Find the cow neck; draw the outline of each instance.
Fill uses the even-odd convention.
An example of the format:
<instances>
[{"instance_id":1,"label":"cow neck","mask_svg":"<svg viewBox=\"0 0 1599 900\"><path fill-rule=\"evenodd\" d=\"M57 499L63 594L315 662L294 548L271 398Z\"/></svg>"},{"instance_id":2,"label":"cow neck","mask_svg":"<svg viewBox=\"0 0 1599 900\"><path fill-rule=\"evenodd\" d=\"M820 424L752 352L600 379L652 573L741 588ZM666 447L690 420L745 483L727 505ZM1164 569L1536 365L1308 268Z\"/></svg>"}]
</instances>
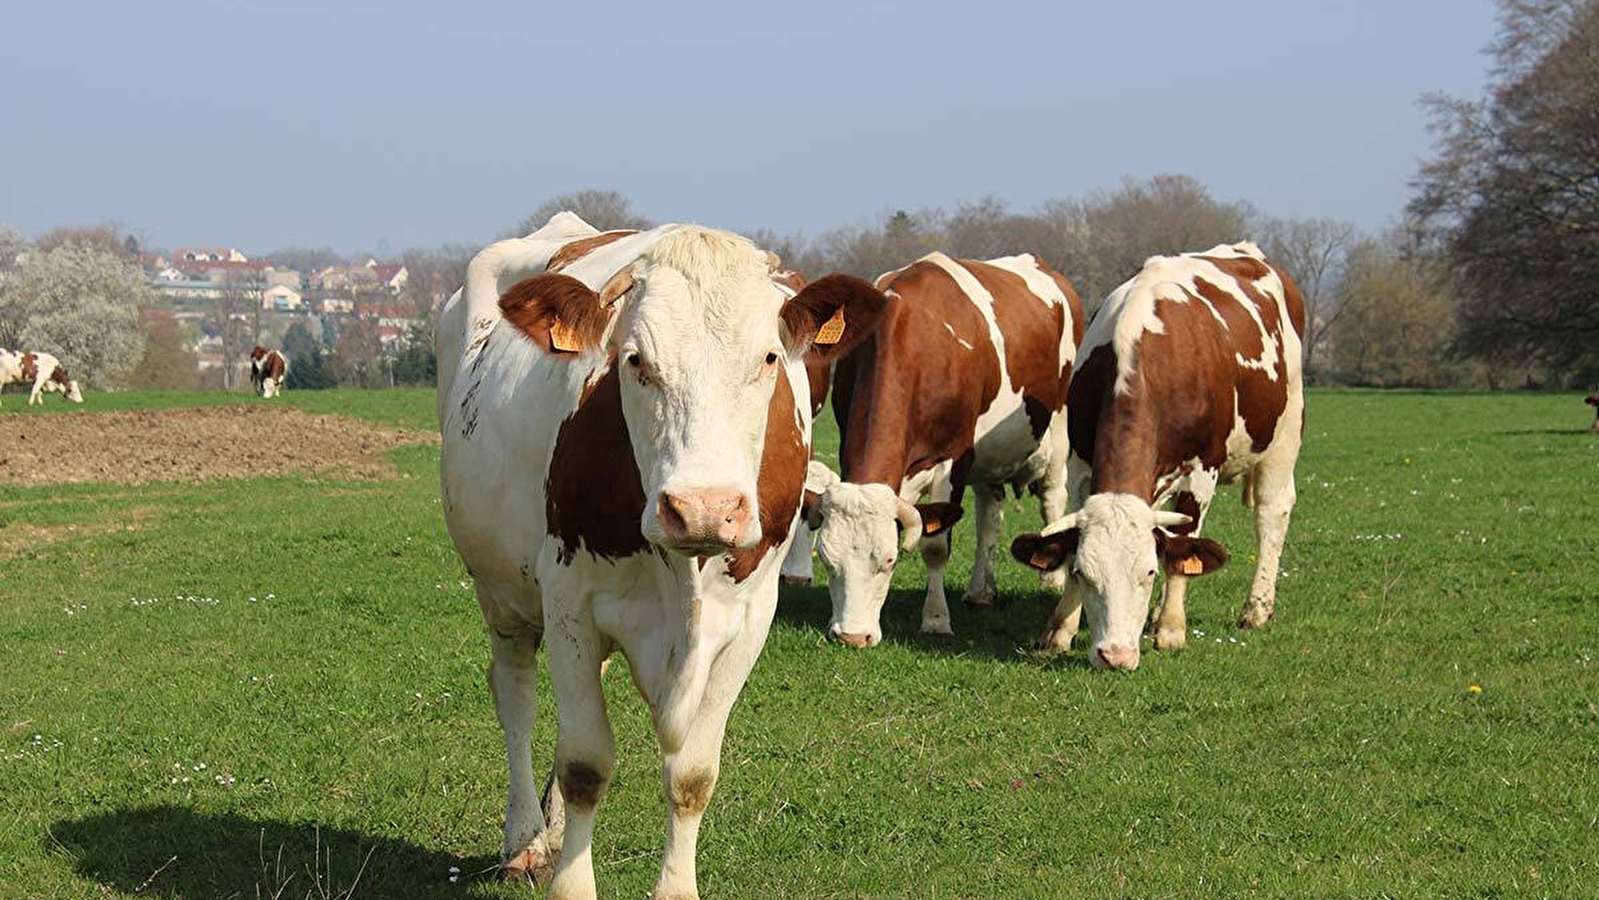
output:
<instances>
[{"instance_id":1,"label":"cow neck","mask_svg":"<svg viewBox=\"0 0 1599 900\"><path fill-rule=\"evenodd\" d=\"M1115 392L1114 379L1106 386L1095 436L1091 492L1096 493L1126 493L1152 502L1155 481L1160 474L1158 451L1160 417L1155 405L1147 400L1142 380L1135 375L1127 391L1119 394Z\"/></svg>"},{"instance_id":2,"label":"cow neck","mask_svg":"<svg viewBox=\"0 0 1599 900\"><path fill-rule=\"evenodd\" d=\"M898 491L912 460L912 443L916 438L913 402L914 392L908 389L906 379L910 372L893 365L891 360L880 360L885 342L873 338L857 349L852 360L855 368L844 444L841 454L841 478L856 484L882 483Z\"/></svg>"}]
</instances>

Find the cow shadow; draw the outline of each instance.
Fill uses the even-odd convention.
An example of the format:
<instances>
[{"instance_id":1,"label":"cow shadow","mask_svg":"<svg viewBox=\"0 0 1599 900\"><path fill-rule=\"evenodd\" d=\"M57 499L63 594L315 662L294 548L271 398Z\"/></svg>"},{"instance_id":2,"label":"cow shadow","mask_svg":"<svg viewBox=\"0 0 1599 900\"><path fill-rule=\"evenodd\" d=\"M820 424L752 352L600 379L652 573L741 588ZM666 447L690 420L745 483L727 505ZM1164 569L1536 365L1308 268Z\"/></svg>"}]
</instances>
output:
<instances>
[{"instance_id":1,"label":"cow shadow","mask_svg":"<svg viewBox=\"0 0 1599 900\"><path fill-rule=\"evenodd\" d=\"M319 897L451 898L458 900L469 883L497 880L497 856L462 857L399 840L315 823L255 819L229 813L205 813L175 805L158 805L109 812L55 822L50 829L52 851L69 855L78 875L119 892L183 900L206 898ZM451 867L458 869L457 882L450 882Z\"/></svg>"},{"instance_id":2,"label":"cow shadow","mask_svg":"<svg viewBox=\"0 0 1599 900\"><path fill-rule=\"evenodd\" d=\"M1503 430L1492 432L1498 436L1552 436L1575 437L1594 437L1596 433L1586 426L1578 429L1531 429Z\"/></svg>"},{"instance_id":3,"label":"cow shadow","mask_svg":"<svg viewBox=\"0 0 1599 900\"><path fill-rule=\"evenodd\" d=\"M969 610L959 601L965 587L952 582L945 586L951 610L953 636L925 635L919 632L925 591L921 589L891 589L881 617L883 644L900 646L927 653L1044 666L1087 666L1080 653L1046 655L1031 649L1059 597L1041 591L1002 591L990 609ZM831 602L827 586L818 581L809 586L781 585L776 620L795 628L825 635L831 618Z\"/></svg>"}]
</instances>

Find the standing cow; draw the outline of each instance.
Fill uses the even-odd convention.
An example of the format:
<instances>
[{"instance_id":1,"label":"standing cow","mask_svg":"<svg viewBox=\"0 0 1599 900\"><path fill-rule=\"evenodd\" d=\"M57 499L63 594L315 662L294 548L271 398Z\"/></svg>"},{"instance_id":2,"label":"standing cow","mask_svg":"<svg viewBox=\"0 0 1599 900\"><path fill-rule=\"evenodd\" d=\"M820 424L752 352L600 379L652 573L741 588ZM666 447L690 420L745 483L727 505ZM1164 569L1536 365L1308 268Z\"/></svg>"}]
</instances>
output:
<instances>
[{"instance_id":1,"label":"standing cow","mask_svg":"<svg viewBox=\"0 0 1599 900\"><path fill-rule=\"evenodd\" d=\"M510 779L502 856L507 875L551 876L550 898L594 898L591 844L596 808L610 780L615 751L599 675L603 659L619 648L649 709L664 759L663 786L670 812L656 897L696 898L695 850L700 822L716 781L726 719L762 647L776 604L779 565L798 514L809 446L810 419L802 357L814 338L842 352L871 329L884 303L868 283L843 276L825 277L789 298L772 282L769 257L741 236L692 226L669 225L638 233L598 232L568 212L531 235L494 244L473 258L464 288L447 304L439 326L442 503L452 540L472 575L492 646L489 682L504 733ZM544 641L559 715L549 818L542 809L529 755L535 711L536 648Z\"/></svg>"},{"instance_id":2,"label":"standing cow","mask_svg":"<svg viewBox=\"0 0 1599 900\"><path fill-rule=\"evenodd\" d=\"M1596 417L1589 430L1593 433L1599 434L1599 391L1586 397L1584 401L1588 406L1595 407Z\"/></svg>"},{"instance_id":3,"label":"standing cow","mask_svg":"<svg viewBox=\"0 0 1599 900\"><path fill-rule=\"evenodd\" d=\"M280 394L289 368L288 360L281 352L275 349L269 350L256 344L250 353L251 379L257 394L264 398L271 398Z\"/></svg>"},{"instance_id":4,"label":"standing cow","mask_svg":"<svg viewBox=\"0 0 1599 900\"><path fill-rule=\"evenodd\" d=\"M1228 558L1220 544L1198 536L1218 485L1244 476L1244 502L1254 507L1259 561L1239 625L1260 628L1273 616L1279 559L1296 496L1294 474L1304 426L1301 347L1305 316L1299 289L1249 242L1179 256L1150 258L1136 277L1115 289L1093 319L1078 357L1068 403L1072 461L1068 478L1076 511L1037 533L1016 538L1011 551L1023 563L1045 570L1072 562L1072 579L1039 643L1046 649L1067 650L1086 605L1092 637L1091 661L1096 667L1135 668L1139 660L1139 636L1147 615L1157 648L1181 648L1186 638L1185 596L1188 578L1216 571ZM1149 616L1151 589L1158 570L1166 575L1161 605Z\"/></svg>"},{"instance_id":5,"label":"standing cow","mask_svg":"<svg viewBox=\"0 0 1599 900\"><path fill-rule=\"evenodd\" d=\"M77 381L72 379L58 358L50 354L36 351L17 353L7 350L0 350L0 387L12 382L31 383L28 406L43 402L42 394L48 392L61 392L66 400L76 403L83 403L83 398Z\"/></svg>"},{"instance_id":6,"label":"standing cow","mask_svg":"<svg viewBox=\"0 0 1599 900\"><path fill-rule=\"evenodd\" d=\"M832 606L829 634L854 647L869 647L882 640L881 615L898 552L920 548L929 573L920 631L935 634L952 633L943 580L949 553L951 528L962 515L961 497L968 484L975 490L978 522L976 562L964 602L977 607L991 604L996 591L993 568L1006 486L1034 488L1040 496L1046 522L1056 520L1066 509L1064 474L1068 444L1064 413L1072 364L1083 327L1080 302L1068 281L1033 255L1020 255L982 262L955 259L936 251L907 267L881 276L876 285L888 299L888 309L875 333L834 367L833 406L842 437L840 482L827 487L805 513L817 536L818 553L828 572ZM926 494L933 501L915 505Z\"/></svg>"}]
</instances>

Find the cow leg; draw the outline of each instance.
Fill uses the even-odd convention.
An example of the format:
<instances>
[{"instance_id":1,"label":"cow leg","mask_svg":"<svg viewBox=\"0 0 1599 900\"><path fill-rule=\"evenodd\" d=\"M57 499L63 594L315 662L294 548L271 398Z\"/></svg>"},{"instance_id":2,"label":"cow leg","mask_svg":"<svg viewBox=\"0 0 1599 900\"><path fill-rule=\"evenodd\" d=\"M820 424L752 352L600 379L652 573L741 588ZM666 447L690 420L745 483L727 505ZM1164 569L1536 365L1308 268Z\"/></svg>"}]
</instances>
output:
<instances>
[{"instance_id":1,"label":"cow leg","mask_svg":"<svg viewBox=\"0 0 1599 900\"><path fill-rule=\"evenodd\" d=\"M1161 599L1151 614L1149 632L1153 635L1156 648L1166 650L1182 649L1186 644L1186 594L1190 577L1176 573L1165 573ZM1173 499L1173 510L1192 517L1193 523L1172 529L1177 533L1195 535L1199 534L1214 498L1218 481L1215 472L1202 471L1189 476L1189 489L1176 494Z\"/></svg>"},{"instance_id":2,"label":"cow leg","mask_svg":"<svg viewBox=\"0 0 1599 900\"><path fill-rule=\"evenodd\" d=\"M489 686L503 732L509 772L509 786L501 860L503 876L510 881L531 877L540 883L546 883L553 871L554 857L546 843L546 822L541 812L538 785L531 764L531 738L536 718L538 635L504 635L491 630L492 661L488 673Z\"/></svg>"},{"instance_id":3,"label":"cow leg","mask_svg":"<svg viewBox=\"0 0 1599 900\"><path fill-rule=\"evenodd\" d=\"M802 517L796 525L793 540L781 566L780 575L782 583L796 585L809 585L813 577L813 564L812 557L814 542L814 535Z\"/></svg>"},{"instance_id":4,"label":"cow leg","mask_svg":"<svg viewBox=\"0 0 1599 900\"><path fill-rule=\"evenodd\" d=\"M36 378L32 387L27 405L31 406L37 403L42 404L42 395L43 389L48 379L47 379L42 368L39 374Z\"/></svg>"},{"instance_id":5,"label":"cow leg","mask_svg":"<svg viewBox=\"0 0 1599 900\"><path fill-rule=\"evenodd\" d=\"M994 557L1002 527L1004 492L1003 485L973 485L976 511L976 553L971 580L962 601L969 608L986 608L991 606L998 591L994 570Z\"/></svg>"},{"instance_id":6,"label":"cow leg","mask_svg":"<svg viewBox=\"0 0 1599 900\"><path fill-rule=\"evenodd\" d=\"M951 620L945 592L944 580L950 553L951 535L947 532L924 539L920 542L920 549L928 575L927 593L924 602L920 632L924 634L947 635L952 634Z\"/></svg>"},{"instance_id":7,"label":"cow leg","mask_svg":"<svg viewBox=\"0 0 1599 900\"><path fill-rule=\"evenodd\" d=\"M1280 452L1276 446L1254 469L1255 511L1258 562L1249 596L1244 605L1238 624L1243 628L1258 628L1264 626L1274 615L1276 585L1281 553L1297 496L1294 474L1298 445L1297 440L1283 442ZM1297 437L1297 428L1292 437Z\"/></svg>"},{"instance_id":8,"label":"cow leg","mask_svg":"<svg viewBox=\"0 0 1599 900\"><path fill-rule=\"evenodd\" d=\"M1061 598L1037 641L1036 646L1038 650L1052 653L1068 651L1080 625L1082 613L1082 606L1077 593L1078 587L1075 579L1067 578Z\"/></svg>"},{"instance_id":9,"label":"cow leg","mask_svg":"<svg viewBox=\"0 0 1599 900\"><path fill-rule=\"evenodd\" d=\"M741 634L723 651L710 673L701 706L679 749L663 760L663 785L668 811L667 833L659 878L651 900L698 900L696 867L697 841L703 815L709 803L719 775L720 755L729 714L751 671L763 645L767 629L747 622Z\"/></svg>"},{"instance_id":10,"label":"cow leg","mask_svg":"<svg viewBox=\"0 0 1599 900\"><path fill-rule=\"evenodd\" d=\"M609 782L614 765L614 740L606 709L599 668L609 649L598 633L588 615L546 615L547 641L551 681L557 704L558 726L555 759L555 773L566 816L559 856L547 895L552 900L593 900L596 896L591 847L597 806Z\"/></svg>"}]
</instances>

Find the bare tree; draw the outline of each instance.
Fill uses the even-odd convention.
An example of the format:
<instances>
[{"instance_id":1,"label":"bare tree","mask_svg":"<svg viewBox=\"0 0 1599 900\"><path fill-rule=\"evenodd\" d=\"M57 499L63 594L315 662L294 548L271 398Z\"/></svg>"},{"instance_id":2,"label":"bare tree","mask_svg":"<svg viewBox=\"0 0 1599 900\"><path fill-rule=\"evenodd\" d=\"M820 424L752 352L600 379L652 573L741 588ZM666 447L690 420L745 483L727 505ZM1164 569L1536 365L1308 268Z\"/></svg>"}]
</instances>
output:
<instances>
[{"instance_id":1,"label":"bare tree","mask_svg":"<svg viewBox=\"0 0 1599 900\"><path fill-rule=\"evenodd\" d=\"M90 227L57 227L45 233L35 243L35 247L41 252L47 252L68 245L89 246L111 255L126 257L134 255L117 228L109 225Z\"/></svg>"},{"instance_id":2,"label":"bare tree","mask_svg":"<svg viewBox=\"0 0 1599 900\"><path fill-rule=\"evenodd\" d=\"M651 227L651 221L633 211L629 200L618 191L589 189L552 197L540 205L517 225L513 236L525 235L544 225L550 217L561 211L574 212L599 230L632 229L642 230Z\"/></svg>"},{"instance_id":3,"label":"bare tree","mask_svg":"<svg viewBox=\"0 0 1599 900\"><path fill-rule=\"evenodd\" d=\"M1325 218L1311 219L1286 218L1267 220L1260 229L1262 246L1270 260L1284 268L1300 287L1306 308L1307 328L1304 345L1304 367L1307 373L1315 373L1317 350L1335 325L1342 310L1336 303L1339 280L1342 276L1348 252L1358 239L1358 231L1351 223Z\"/></svg>"},{"instance_id":4,"label":"bare tree","mask_svg":"<svg viewBox=\"0 0 1599 900\"><path fill-rule=\"evenodd\" d=\"M223 359L222 384L225 391L238 388L247 353L258 343L261 332L261 288L248 274L230 273L220 281L218 293L207 321L209 327L220 339Z\"/></svg>"},{"instance_id":5,"label":"bare tree","mask_svg":"<svg viewBox=\"0 0 1599 900\"><path fill-rule=\"evenodd\" d=\"M1338 303L1344 312L1333 329L1329 348L1334 368L1345 382L1382 387L1441 387L1456 383L1458 374L1449 353L1454 321L1454 306L1446 264L1434 258L1406 253L1391 238L1386 245L1374 240L1363 240L1349 249L1346 273L1338 288Z\"/></svg>"}]
</instances>

